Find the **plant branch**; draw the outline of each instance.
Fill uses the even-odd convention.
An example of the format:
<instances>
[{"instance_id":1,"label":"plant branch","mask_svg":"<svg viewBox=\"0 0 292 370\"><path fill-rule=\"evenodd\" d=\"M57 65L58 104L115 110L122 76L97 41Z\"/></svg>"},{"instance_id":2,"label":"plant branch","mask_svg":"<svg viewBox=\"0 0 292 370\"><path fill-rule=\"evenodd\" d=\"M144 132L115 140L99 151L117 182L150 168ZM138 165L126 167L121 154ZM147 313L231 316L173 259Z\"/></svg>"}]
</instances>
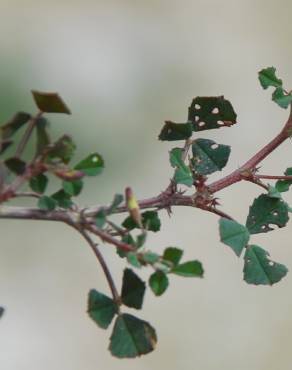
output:
<instances>
[{"instance_id":1,"label":"plant branch","mask_svg":"<svg viewBox=\"0 0 292 370\"><path fill-rule=\"evenodd\" d=\"M282 175L279 176L275 175L255 175L256 178L260 179L264 179L279 180L283 180L292 181L292 176L288 176Z\"/></svg>"},{"instance_id":2,"label":"plant branch","mask_svg":"<svg viewBox=\"0 0 292 370\"><path fill-rule=\"evenodd\" d=\"M103 257L99 250L97 245L91 238L85 230L84 231L82 227L77 227L76 225L72 225L83 237L87 242L88 243L99 262L102 268L106 278L112 294L114 300L119 306L121 303L121 299L118 292L114 282L113 278L107 265L104 258Z\"/></svg>"},{"instance_id":3,"label":"plant branch","mask_svg":"<svg viewBox=\"0 0 292 370\"><path fill-rule=\"evenodd\" d=\"M31 118L28 124L28 126L25 132L24 133L23 137L22 137L16 150L15 157L20 158L30 138L34 128L39 118L42 116L43 112L41 111L39 111L35 116Z\"/></svg>"}]
</instances>

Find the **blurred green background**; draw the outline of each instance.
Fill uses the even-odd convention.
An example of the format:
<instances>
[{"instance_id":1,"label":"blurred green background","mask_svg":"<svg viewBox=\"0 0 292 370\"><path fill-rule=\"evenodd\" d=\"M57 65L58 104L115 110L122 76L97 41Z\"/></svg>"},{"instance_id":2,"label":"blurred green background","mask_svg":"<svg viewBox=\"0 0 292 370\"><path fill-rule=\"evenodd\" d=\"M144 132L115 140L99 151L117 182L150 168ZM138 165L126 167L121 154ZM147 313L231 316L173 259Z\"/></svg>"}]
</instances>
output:
<instances>
[{"instance_id":1,"label":"blurred green background","mask_svg":"<svg viewBox=\"0 0 292 370\"><path fill-rule=\"evenodd\" d=\"M76 158L80 159L89 152L98 150L106 159L106 169L103 175L88 182L87 191L79 199L85 205L108 203L115 192L121 192L130 184L139 198L155 195L167 186L171 173L168 158L169 144L158 142L157 136L165 119L184 122L192 98L197 95L223 95L231 100L238 115L238 125L201 135L232 146L232 156L224 174L237 167L276 134L288 115L270 100L270 94L262 90L257 80L257 71L273 64L288 87L292 87L291 0L250 0L193 1L74 0L70 1L0 0L0 121L5 122L17 110L36 111L30 94L31 89L58 91L73 111L71 117L51 116L53 135L67 132L73 135L79 145ZM242 261L219 242L216 217L193 209L175 209L172 217L162 214L163 223L162 232L150 239L149 245L156 251L170 245L186 248L186 257L203 261L206 272L204 280L172 279L169 291L159 300L147 292L144 311L137 314L157 328L159 343L154 353L136 360L119 360L112 358L107 350L109 333L98 328L85 314L87 293L92 287L108 293L104 277L89 248L75 232L64 225L40 222L1 221L0 276L0 302L7 310L0 324L0 368L4 370L61 369L79 370L108 369L141 370L145 369L258 370L291 370L292 308L292 273L273 288L248 286L242 279ZM261 193L261 189L243 182L219 193L224 210L243 223L253 198ZM254 237L252 241L269 250L276 261L283 262L292 270L291 227ZM291 163L291 142L287 142L262 164L262 173L281 174ZM108 245L101 247L117 281L122 277L123 261L117 260L113 247Z\"/></svg>"}]
</instances>

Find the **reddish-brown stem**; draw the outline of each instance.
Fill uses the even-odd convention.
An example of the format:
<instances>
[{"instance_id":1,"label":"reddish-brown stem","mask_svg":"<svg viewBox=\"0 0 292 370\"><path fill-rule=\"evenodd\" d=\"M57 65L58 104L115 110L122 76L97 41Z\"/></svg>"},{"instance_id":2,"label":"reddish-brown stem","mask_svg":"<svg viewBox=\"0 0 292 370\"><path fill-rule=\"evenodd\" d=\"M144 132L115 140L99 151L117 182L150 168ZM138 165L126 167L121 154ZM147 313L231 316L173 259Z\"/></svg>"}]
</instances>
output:
<instances>
[{"instance_id":1,"label":"reddish-brown stem","mask_svg":"<svg viewBox=\"0 0 292 370\"><path fill-rule=\"evenodd\" d=\"M94 243L90 236L88 234L83 228L79 228L74 226L76 229L83 237L87 242L91 248L103 270L112 294L114 301L117 303L118 307L121 303L121 300L112 276L108 267L105 261L105 260L100 252L96 243Z\"/></svg>"},{"instance_id":2,"label":"reddish-brown stem","mask_svg":"<svg viewBox=\"0 0 292 370\"><path fill-rule=\"evenodd\" d=\"M43 112L41 111L39 111L35 116L31 118L28 124L28 126L25 132L24 133L23 137L22 137L16 150L15 157L19 158L22 154L29 140L37 122L40 117L42 116Z\"/></svg>"},{"instance_id":3,"label":"reddish-brown stem","mask_svg":"<svg viewBox=\"0 0 292 370\"><path fill-rule=\"evenodd\" d=\"M292 176L288 176L282 175L279 176L275 175L255 175L256 178L260 179L264 179L279 180L283 180L292 181Z\"/></svg>"}]
</instances>

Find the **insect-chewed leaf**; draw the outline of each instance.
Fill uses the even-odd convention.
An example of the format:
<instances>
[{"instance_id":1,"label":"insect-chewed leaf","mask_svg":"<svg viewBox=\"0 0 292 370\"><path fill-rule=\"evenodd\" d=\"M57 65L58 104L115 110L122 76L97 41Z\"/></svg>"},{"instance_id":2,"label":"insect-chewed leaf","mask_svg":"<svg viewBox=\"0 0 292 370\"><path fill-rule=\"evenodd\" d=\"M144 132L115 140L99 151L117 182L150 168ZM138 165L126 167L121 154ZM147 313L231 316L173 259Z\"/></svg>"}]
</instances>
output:
<instances>
[{"instance_id":1,"label":"insect-chewed leaf","mask_svg":"<svg viewBox=\"0 0 292 370\"><path fill-rule=\"evenodd\" d=\"M203 175L207 175L220 170L227 164L231 150L230 146L218 144L211 140L205 139L196 139L192 145L193 157L191 161L193 168L198 174Z\"/></svg>"},{"instance_id":2,"label":"insect-chewed leaf","mask_svg":"<svg viewBox=\"0 0 292 370\"><path fill-rule=\"evenodd\" d=\"M159 135L159 140L164 141L186 140L187 139L192 135L193 127L191 122L183 123L176 123L169 121L165 121L165 124L161 131Z\"/></svg>"},{"instance_id":3,"label":"insect-chewed leaf","mask_svg":"<svg viewBox=\"0 0 292 370\"><path fill-rule=\"evenodd\" d=\"M181 259L183 254L183 250L180 249L175 247L169 247L164 250L163 259L164 260L171 262L174 266L178 265Z\"/></svg>"},{"instance_id":4,"label":"insect-chewed leaf","mask_svg":"<svg viewBox=\"0 0 292 370\"><path fill-rule=\"evenodd\" d=\"M30 120L31 116L30 114L23 112L17 112L10 121L0 127L0 137L3 139L7 139L12 137L16 132L19 129Z\"/></svg>"},{"instance_id":5,"label":"insect-chewed leaf","mask_svg":"<svg viewBox=\"0 0 292 370\"><path fill-rule=\"evenodd\" d=\"M169 284L169 281L167 275L162 271L156 271L150 276L149 281L149 285L151 289L156 296L161 296L166 290Z\"/></svg>"},{"instance_id":6,"label":"insect-chewed leaf","mask_svg":"<svg viewBox=\"0 0 292 370\"><path fill-rule=\"evenodd\" d=\"M269 259L269 253L260 247L256 245L250 245L247 249L244 258L244 279L247 283L251 284L260 285L272 285L280 280L287 274L288 270L284 265L274 262Z\"/></svg>"},{"instance_id":7,"label":"insect-chewed leaf","mask_svg":"<svg viewBox=\"0 0 292 370\"><path fill-rule=\"evenodd\" d=\"M97 324L101 328L105 329L109 326L112 321L113 317L118 313L118 307L116 303L112 299L105 295L93 289L89 291L88 302L88 309L87 311L89 315Z\"/></svg>"},{"instance_id":8,"label":"insect-chewed leaf","mask_svg":"<svg viewBox=\"0 0 292 370\"><path fill-rule=\"evenodd\" d=\"M182 159L182 149L180 148L175 148L170 151L170 162L172 166L172 167L176 167L174 178L174 181L178 184L182 184L190 187L191 186L193 185L193 178L192 173L190 169L184 162Z\"/></svg>"},{"instance_id":9,"label":"insect-chewed leaf","mask_svg":"<svg viewBox=\"0 0 292 370\"><path fill-rule=\"evenodd\" d=\"M51 113L60 113L71 114L70 110L69 109L60 96L56 93L40 92L41 91L32 90L32 94L35 102L37 106L42 112Z\"/></svg>"},{"instance_id":10,"label":"insect-chewed leaf","mask_svg":"<svg viewBox=\"0 0 292 370\"><path fill-rule=\"evenodd\" d=\"M236 118L237 116L230 102L222 96L218 96L216 97L197 97L193 100L189 109L188 120L192 122L193 126L193 131L200 131L220 128L226 126L230 126L236 123Z\"/></svg>"},{"instance_id":11,"label":"insect-chewed leaf","mask_svg":"<svg viewBox=\"0 0 292 370\"><path fill-rule=\"evenodd\" d=\"M122 301L126 306L138 309L141 309L142 307L145 291L145 283L130 269L125 269L124 271L122 289L121 297Z\"/></svg>"},{"instance_id":12,"label":"insect-chewed leaf","mask_svg":"<svg viewBox=\"0 0 292 370\"><path fill-rule=\"evenodd\" d=\"M272 95L272 100L276 102L281 108L287 109L287 107L291 104L292 100L292 94L290 93L288 94L284 92L283 88L279 87L281 88L276 88L273 94Z\"/></svg>"},{"instance_id":13,"label":"insect-chewed leaf","mask_svg":"<svg viewBox=\"0 0 292 370\"><path fill-rule=\"evenodd\" d=\"M278 180L275 185L276 189L280 192L284 192L288 191L290 187L292 184L292 180ZM284 174L286 175L284 176L292 176L292 167L288 168L287 168Z\"/></svg>"},{"instance_id":14,"label":"insect-chewed leaf","mask_svg":"<svg viewBox=\"0 0 292 370\"><path fill-rule=\"evenodd\" d=\"M172 273L185 277L203 277L204 271L201 262L197 261L189 261L178 265L174 267L171 271Z\"/></svg>"},{"instance_id":15,"label":"insect-chewed leaf","mask_svg":"<svg viewBox=\"0 0 292 370\"><path fill-rule=\"evenodd\" d=\"M240 256L242 251L247 244L249 240L250 235L248 229L244 226L240 224L233 220L229 220L225 218L221 218L219 221L219 228L221 241L225 244L231 247L237 256Z\"/></svg>"},{"instance_id":16,"label":"insect-chewed leaf","mask_svg":"<svg viewBox=\"0 0 292 370\"><path fill-rule=\"evenodd\" d=\"M104 161L101 155L97 153L92 153L84 159L77 164L74 168L83 172L85 175L90 176L95 176L101 173L104 167Z\"/></svg>"},{"instance_id":17,"label":"insect-chewed leaf","mask_svg":"<svg viewBox=\"0 0 292 370\"><path fill-rule=\"evenodd\" d=\"M110 340L110 344L109 349L112 355L119 358L132 358L137 357L150 352L154 350L157 342L157 338L155 330L149 323L129 314L120 314L117 318L114 327Z\"/></svg>"},{"instance_id":18,"label":"insect-chewed leaf","mask_svg":"<svg viewBox=\"0 0 292 370\"><path fill-rule=\"evenodd\" d=\"M266 89L271 86L277 88L282 87L282 80L276 77L276 73L275 75L276 69L273 67L270 67L263 69L259 72L258 76L262 87L265 89Z\"/></svg>"},{"instance_id":19,"label":"insect-chewed leaf","mask_svg":"<svg viewBox=\"0 0 292 370\"><path fill-rule=\"evenodd\" d=\"M246 226L251 234L262 233L274 230L270 225L276 225L280 228L285 226L289 219L288 212L288 207L286 203L281 199L277 198L273 198L265 194L263 194L254 200L254 201L249 210L249 214L246 222Z\"/></svg>"}]
</instances>

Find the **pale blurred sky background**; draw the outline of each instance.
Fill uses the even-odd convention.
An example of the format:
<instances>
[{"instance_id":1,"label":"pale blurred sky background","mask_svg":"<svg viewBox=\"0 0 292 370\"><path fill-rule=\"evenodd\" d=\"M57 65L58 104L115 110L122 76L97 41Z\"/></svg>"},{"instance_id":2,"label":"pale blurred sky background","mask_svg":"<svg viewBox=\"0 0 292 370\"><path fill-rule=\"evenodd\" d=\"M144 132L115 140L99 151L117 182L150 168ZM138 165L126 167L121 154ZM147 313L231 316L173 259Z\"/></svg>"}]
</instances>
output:
<instances>
[{"instance_id":1,"label":"pale blurred sky background","mask_svg":"<svg viewBox=\"0 0 292 370\"><path fill-rule=\"evenodd\" d=\"M52 130L56 136L64 132L70 132L79 144L76 159L96 150L102 153L106 161L106 170L101 177L88 181L87 190L79 201L86 205L110 201L114 193L123 191L126 185L131 185L140 199L154 195L167 186L171 173L168 158L169 144L158 142L157 136L165 119L184 122L192 98L197 95L223 95L231 100L238 115L238 125L228 129L216 130L198 135L232 145L232 157L223 174L238 166L278 132L288 113L270 102L271 92L263 92L257 80L257 72L264 67L274 65L289 89L292 85L291 1L287 0L155 1L101 1L70 1L0 0L0 120L4 123L16 110L36 111L30 95L30 89L58 91L72 109L73 115L69 117L51 116ZM167 369L234 370L291 370L292 315L292 273L273 288L248 286L242 279L242 261L219 242L216 217L191 209L175 209L171 220L163 213L162 232L150 239L151 248L160 251L169 244L185 248L186 258L201 259L206 271L204 280L172 278L169 291L158 300L148 291L144 310L137 315L150 321L157 330L159 340L156 352L135 360L116 360L107 352L109 332L100 329L85 315L88 289L95 288L108 293L104 277L89 248L74 231L62 225L37 222L1 221L0 276L0 302L7 310L0 323L0 370L94 370L98 369L121 370ZM224 209L243 223L253 198L261 193L261 189L245 183L236 185L219 193ZM288 228L253 237L253 241L268 249L276 261L283 262L292 270L291 224ZM287 142L263 163L262 173L281 174L291 163L291 143ZM117 259L112 247L107 245L102 248L117 280L121 278L124 262Z\"/></svg>"}]
</instances>

